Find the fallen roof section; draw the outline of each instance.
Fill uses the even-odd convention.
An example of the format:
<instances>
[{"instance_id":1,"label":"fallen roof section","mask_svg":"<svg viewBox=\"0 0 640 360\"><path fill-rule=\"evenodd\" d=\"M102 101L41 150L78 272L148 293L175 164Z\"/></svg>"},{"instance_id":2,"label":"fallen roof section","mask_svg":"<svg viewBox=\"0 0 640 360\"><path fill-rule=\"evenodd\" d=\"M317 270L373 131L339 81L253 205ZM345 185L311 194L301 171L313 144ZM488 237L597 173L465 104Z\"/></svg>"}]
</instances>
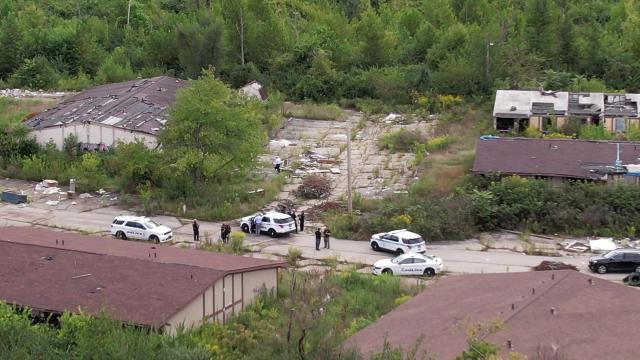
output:
<instances>
[{"instance_id":1,"label":"fallen roof section","mask_svg":"<svg viewBox=\"0 0 640 360\"><path fill-rule=\"evenodd\" d=\"M135 80L98 86L89 89L45 111L26 121L26 125L35 130L52 127L81 123L96 123L154 135L163 128L167 120L167 110L174 102L177 91L187 85L186 81L166 76Z\"/></svg>"},{"instance_id":2,"label":"fallen roof section","mask_svg":"<svg viewBox=\"0 0 640 360\"><path fill-rule=\"evenodd\" d=\"M635 332L628 330L635 328L640 320L636 305L640 298L639 290L570 270L515 273L460 275L447 277L430 286L423 292L351 337L345 344L346 348L357 347L365 356L382 350L385 339L394 347L400 346L409 352L421 338L419 353L426 352L438 359L453 359L467 349L466 329L499 318L504 324L503 329L484 339L502 347L501 355L506 355L509 340L514 351L533 358L584 359L640 359L640 353Z\"/></svg>"},{"instance_id":3,"label":"fallen roof section","mask_svg":"<svg viewBox=\"0 0 640 360\"><path fill-rule=\"evenodd\" d=\"M508 175L559 177L594 180L601 179L605 174L618 173L624 169L617 169L615 165L618 143L620 147L620 159L623 166L636 164L640 163L640 142L620 142L560 139L547 139L486 137L478 140L476 147L476 154L472 171L475 173L486 174L496 173Z\"/></svg>"}]
</instances>

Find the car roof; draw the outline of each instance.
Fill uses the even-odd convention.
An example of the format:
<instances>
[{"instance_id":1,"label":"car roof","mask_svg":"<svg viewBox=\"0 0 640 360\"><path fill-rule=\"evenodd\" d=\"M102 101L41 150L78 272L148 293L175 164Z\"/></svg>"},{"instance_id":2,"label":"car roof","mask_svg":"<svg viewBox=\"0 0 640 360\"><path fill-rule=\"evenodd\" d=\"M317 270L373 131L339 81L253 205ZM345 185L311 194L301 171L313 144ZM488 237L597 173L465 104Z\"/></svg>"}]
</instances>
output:
<instances>
[{"instance_id":1,"label":"car roof","mask_svg":"<svg viewBox=\"0 0 640 360\"><path fill-rule=\"evenodd\" d=\"M267 216L276 219L285 219L291 217L287 214L285 214L278 212L272 211L274 212L268 212L262 215Z\"/></svg>"},{"instance_id":2,"label":"car roof","mask_svg":"<svg viewBox=\"0 0 640 360\"><path fill-rule=\"evenodd\" d=\"M115 220L116 219L118 220L131 221L139 221L148 220L150 219L144 216L125 215L119 215L121 216L116 216Z\"/></svg>"},{"instance_id":3,"label":"car roof","mask_svg":"<svg viewBox=\"0 0 640 360\"><path fill-rule=\"evenodd\" d=\"M404 254L397 257L409 258L417 258L428 259L430 256L412 252L408 252Z\"/></svg>"},{"instance_id":4,"label":"car roof","mask_svg":"<svg viewBox=\"0 0 640 360\"><path fill-rule=\"evenodd\" d=\"M618 249L611 250L608 252L623 252L636 253L640 253L640 249L633 249L625 248L622 248Z\"/></svg>"},{"instance_id":5,"label":"car roof","mask_svg":"<svg viewBox=\"0 0 640 360\"><path fill-rule=\"evenodd\" d=\"M421 235L412 232L405 229L401 229L397 230L394 230L387 233L388 234L396 235L400 236L404 238L412 238L421 237Z\"/></svg>"}]
</instances>

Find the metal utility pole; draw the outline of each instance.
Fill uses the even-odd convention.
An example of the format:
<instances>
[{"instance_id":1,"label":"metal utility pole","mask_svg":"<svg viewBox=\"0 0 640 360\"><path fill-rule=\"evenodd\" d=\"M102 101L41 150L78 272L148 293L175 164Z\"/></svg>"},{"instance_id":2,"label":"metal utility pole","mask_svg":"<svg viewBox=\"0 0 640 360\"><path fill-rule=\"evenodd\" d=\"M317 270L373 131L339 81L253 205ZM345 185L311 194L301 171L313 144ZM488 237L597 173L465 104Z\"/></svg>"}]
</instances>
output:
<instances>
[{"instance_id":1,"label":"metal utility pole","mask_svg":"<svg viewBox=\"0 0 640 360\"><path fill-rule=\"evenodd\" d=\"M127 18L127 27L129 27L130 19L130 12L132 0L130 0L128 1Z\"/></svg>"},{"instance_id":2,"label":"metal utility pole","mask_svg":"<svg viewBox=\"0 0 640 360\"><path fill-rule=\"evenodd\" d=\"M348 207L348 211L351 216L353 211L352 202L352 194L351 183L352 185L351 178L352 174L351 165L351 130L350 117L347 117L347 187Z\"/></svg>"}]
</instances>

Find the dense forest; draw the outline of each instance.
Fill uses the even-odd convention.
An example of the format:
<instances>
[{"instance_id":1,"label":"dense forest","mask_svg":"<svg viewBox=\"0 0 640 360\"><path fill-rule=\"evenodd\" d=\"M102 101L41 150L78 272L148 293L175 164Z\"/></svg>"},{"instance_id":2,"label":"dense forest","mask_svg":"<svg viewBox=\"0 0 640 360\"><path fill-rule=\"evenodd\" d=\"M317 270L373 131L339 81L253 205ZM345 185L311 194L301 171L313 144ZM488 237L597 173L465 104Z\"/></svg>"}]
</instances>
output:
<instances>
[{"instance_id":1,"label":"dense forest","mask_svg":"<svg viewBox=\"0 0 640 360\"><path fill-rule=\"evenodd\" d=\"M335 101L343 99L371 98L398 104L410 104L423 94L487 95L497 88L547 87L555 89L592 90L615 89L638 92L640 72L640 2L611 0L15 0L0 3L0 85L36 88L81 89L91 85L162 74L195 79L203 69L212 66L220 77L233 86L239 86L248 80L259 79L294 100Z\"/></svg>"}]
</instances>

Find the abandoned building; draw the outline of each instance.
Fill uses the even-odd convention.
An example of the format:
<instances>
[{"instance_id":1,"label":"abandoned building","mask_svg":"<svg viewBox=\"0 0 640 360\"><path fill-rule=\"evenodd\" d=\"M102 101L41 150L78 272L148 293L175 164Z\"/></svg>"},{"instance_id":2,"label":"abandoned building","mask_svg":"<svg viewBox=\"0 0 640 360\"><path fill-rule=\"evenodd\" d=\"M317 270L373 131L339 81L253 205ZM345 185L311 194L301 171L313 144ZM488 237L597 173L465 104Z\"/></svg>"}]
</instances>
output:
<instances>
[{"instance_id":1,"label":"abandoned building","mask_svg":"<svg viewBox=\"0 0 640 360\"><path fill-rule=\"evenodd\" d=\"M638 184L640 179L638 171L640 167L640 142L606 141L562 139L542 139L483 136L478 141L476 145L476 153L472 172L479 175L516 175L525 177L542 178L557 182L568 180L585 180L611 183L621 181Z\"/></svg>"},{"instance_id":2,"label":"abandoned building","mask_svg":"<svg viewBox=\"0 0 640 360\"><path fill-rule=\"evenodd\" d=\"M572 120L584 125L601 125L610 132L625 132L629 127L640 125L640 118L638 114L638 105L640 101L640 94L576 93L535 90L497 90L493 111L494 127L499 132L521 132L530 127L544 132L554 129L559 129Z\"/></svg>"},{"instance_id":3,"label":"abandoned building","mask_svg":"<svg viewBox=\"0 0 640 360\"><path fill-rule=\"evenodd\" d=\"M83 150L105 150L119 141L127 143L139 140L143 141L147 147L154 148L157 144L157 135L167 122L168 108L175 100L176 92L187 84L185 81L165 76L110 84L94 87L76 95L39 114L25 122L39 143L44 144L53 140L58 149L62 149L65 138L72 134L76 136Z\"/></svg>"},{"instance_id":4,"label":"abandoned building","mask_svg":"<svg viewBox=\"0 0 640 360\"><path fill-rule=\"evenodd\" d=\"M262 101L267 101L268 97L266 89L262 84L255 80L253 80L240 88L240 92L245 95L250 97L254 97Z\"/></svg>"},{"instance_id":5,"label":"abandoned building","mask_svg":"<svg viewBox=\"0 0 640 360\"><path fill-rule=\"evenodd\" d=\"M516 352L530 359L639 359L640 353L635 332L631 331L640 319L635 305L640 299L640 292L635 288L586 275L573 270L448 276L430 285L421 293L352 336L345 344L346 348L358 348L365 356L382 351L386 340L393 347L400 347L408 353L416 347L419 359L425 353L433 359L454 359L468 349L468 332L476 328L478 338L500 346L502 358L510 358L507 353ZM490 331L491 324L497 325L497 329Z\"/></svg>"},{"instance_id":6,"label":"abandoned building","mask_svg":"<svg viewBox=\"0 0 640 360\"><path fill-rule=\"evenodd\" d=\"M64 312L78 312L97 314L102 312L126 324L156 329L171 335L182 326L188 328L206 322L216 321L224 323L229 317L253 302L261 291L276 291L278 272L286 264L268 260L138 242L96 237L25 227L7 227L0 230L0 301L31 309L34 315L43 317L59 315Z\"/></svg>"}]
</instances>

